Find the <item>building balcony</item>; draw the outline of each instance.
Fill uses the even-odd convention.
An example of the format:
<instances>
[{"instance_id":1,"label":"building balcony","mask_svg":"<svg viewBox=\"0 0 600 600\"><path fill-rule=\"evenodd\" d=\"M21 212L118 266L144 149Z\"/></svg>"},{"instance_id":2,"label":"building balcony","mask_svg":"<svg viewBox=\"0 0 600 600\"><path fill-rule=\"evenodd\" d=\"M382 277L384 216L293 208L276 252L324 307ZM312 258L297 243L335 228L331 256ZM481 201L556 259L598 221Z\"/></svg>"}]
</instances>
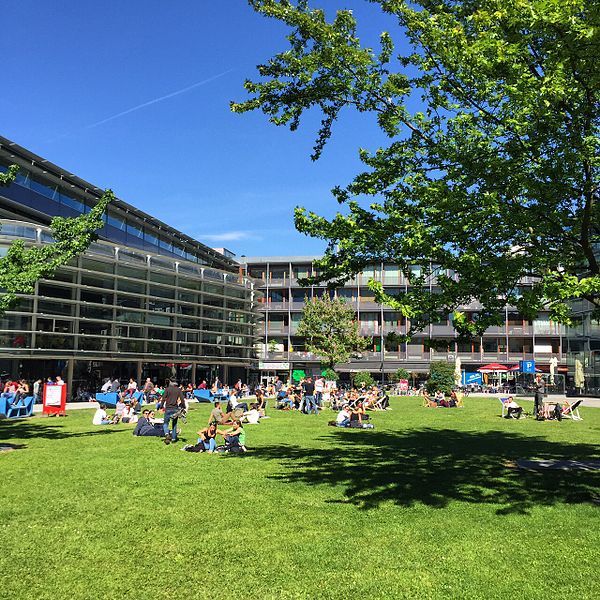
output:
<instances>
[{"instance_id":1,"label":"building balcony","mask_svg":"<svg viewBox=\"0 0 600 600\"><path fill-rule=\"evenodd\" d=\"M287 336L287 335L289 331L289 327L287 326L280 326L274 327L270 324L267 330L267 335L270 336L276 336L283 335Z\"/></svg>"},{"instance_id":2,"label":"building balcony","mask_svg":"<svg viewBox=\"0 0 600 600\"><path fill-rule=\"evenodd\" d=\"M508 335L517 336L530 336L533 334L533 330L532 326L526 325L512 325L508 324L507 331Z\"/></svg>"},{"instance_id":3,"label":"building balcony","mask_svg":"<svg viewBox=\"0 0 600 600\"><path fill-rule=\"evenodd\" d=\"M288 351L281 351L271 352L267 351L265 352L259 352L258 355L261 360L272 361L288 361Z\"/></svg>"},{"instance_id":4,"label":"building balcony","mask_svg":"<svg viewBox=\"0 0 600 600\"><path fill-rule=\"evenodd\" d=\"M268 287L273 288L281 288L285 287L285 288L289 287L290 283L290 279L289 278L286 278L282 279L270 279L268 282Z\"/></svg>"},{"instance_id":5,"label":"building balcony","mask_svg":"<svg viewBox=\"0 0 600 600\"><path fill-rule=\"evenodd\" d=\"M364 361L377 360L381 361L382 357L382 352L364 351L359 353L350 359L350 362L360 361Z\"/></svg>"},{"instance_id":6,"label":"building balcony","mask_svg":"<svg viewBox=\"0 0 600 600\"><path fill-rule=\"evenodd\" d=\"M283 310L287 311L289 306L289 304L286 300L282 302L268 302L264 303L264 305L268 311L272 311Z\"/></svg>"},{"instance_id":7,"label":"building balcony","mask_svg":"<svg viewBox=\"0 0 600 600\"><path fill-rule=\"evenodd\" d=\"M360 330L360 334L363 336L369 336L367 337L375 336L379 336L381 331L380 327L378 325L376 326L365 326L361 324Z\"/></svg>"},{"instance_id":8,"label":"building balcony","mask_svg":"<svg viewBox=\"0 0 600 600\"><path fill-rule=\"evenodd\" d=\"M311 352L305 351L293 351L289 353L289 360L302 361L307 361L316 362L321 360L321 358L315 354Z\"/></svg>"},{"instance_id":9,"label":"building balcony","mask_svg":"<svg viewBox=\"0 0 600 600\"><path fill-rule=\"evenodd\" d=\"M433 325L431 329L432 337L455 337L455 330L453 326L449 325Z\"/></svg>"}]
</instances>

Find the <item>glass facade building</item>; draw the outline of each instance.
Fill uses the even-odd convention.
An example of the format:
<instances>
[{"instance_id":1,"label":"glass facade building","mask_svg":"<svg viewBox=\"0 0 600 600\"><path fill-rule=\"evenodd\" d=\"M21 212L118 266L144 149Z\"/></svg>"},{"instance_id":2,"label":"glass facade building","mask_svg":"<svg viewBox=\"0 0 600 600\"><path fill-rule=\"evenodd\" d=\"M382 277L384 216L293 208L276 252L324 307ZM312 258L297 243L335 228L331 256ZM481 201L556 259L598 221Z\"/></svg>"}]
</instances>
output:
<instances>
[{"instance_id":1,"label":"glass facade building","mask_svg":"<svg viewBox=\"0 0 600 600\"><path fill-rule=\"evenodd\" d=\"M248 369L254 366L256 307L254 285L232 258L205 246L126 203L118 201L109 207L99 238L86 253L60 269L51 280L39 280L34 294L21 297L18 305L0 320L0 369L5 376L33 378L62 374L74 393L79 388L95 389L102 378L110 376L160 378L175 375L184 382L220 376L222 380L247 376ZM16 182L7 187L0 187L0 256L16 238L27 244L44 244L53 242L48 224L52 216L75 216L91 209L102 191L7 140L0 137L0 170L5 170L10 163L21 167Z\"/></svg>"}]
</instances>

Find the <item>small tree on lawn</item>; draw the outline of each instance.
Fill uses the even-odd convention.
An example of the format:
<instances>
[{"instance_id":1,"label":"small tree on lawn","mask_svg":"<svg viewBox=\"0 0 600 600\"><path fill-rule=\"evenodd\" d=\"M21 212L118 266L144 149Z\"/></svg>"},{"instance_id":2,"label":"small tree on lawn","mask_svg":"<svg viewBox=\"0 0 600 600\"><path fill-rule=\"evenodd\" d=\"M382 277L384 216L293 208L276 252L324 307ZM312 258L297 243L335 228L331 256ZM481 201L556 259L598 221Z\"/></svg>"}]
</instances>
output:
<instances>
[{"instance_id":1,"label":"small tree on lawn","mask_svg":"<svg viewBox=\"0 0 600 600\"><path fill-rule=\"evenodd\" d=\"M354 387L358 388L365 387L369 387L375 384L375 382L372 376L369 372L359 372L352 375L352 379Z\"/></svg>"},{"instance_id":2,"label":"small tree on lawn","mask_svg":"<svg viewBox=\"0 0 600 600\"><path fill-rule=\"evenodd\" d=\"M396 381L405 380L409 380L410 376L410 372L404 368L400 368L395 372L394 376Z\"/></svg>"},{"instance_id":3,"label":"small tree on lawn","mask_svg":"<svg viewBox=\"0 0 600 600\"><path fill-rule=\"evenodd\" d=\"M331 299L328 295L321 298L315 298L306 303L302 314L302 318L299 324L297 334L305 338L307 349L323 358L323 366L333 370L336 363L346 363L354 352L358 352L366 348L368 342L360 336L359 326L353 309L341 299Z\"/></svg>"},{"instance_id":4,"label":"small tree on lawn","mask_svg":"<svg viewBox=\"0 0 600 600\"><path fill-rule=\"evenodd\" d=\"M454 364L443 361L433 361L430 365L430 370L429 377L426 383L427 392L434 393L439 390L449 395L454 385Z\"/></svg>"}]
</instances>

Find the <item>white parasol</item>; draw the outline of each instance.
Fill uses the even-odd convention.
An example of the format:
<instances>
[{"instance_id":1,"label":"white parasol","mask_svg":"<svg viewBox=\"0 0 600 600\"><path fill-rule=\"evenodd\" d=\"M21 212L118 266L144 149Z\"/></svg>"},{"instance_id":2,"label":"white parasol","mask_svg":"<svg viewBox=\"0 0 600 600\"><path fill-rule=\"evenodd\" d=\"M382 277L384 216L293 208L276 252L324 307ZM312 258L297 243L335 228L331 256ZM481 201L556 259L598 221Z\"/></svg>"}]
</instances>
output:
<instances>
[{"instance_id":1,"label":"white parasol","mask_svg":"<svg viewBox=\"0 0 600 600\"><path fill-rule=\"evenodd\" d=\"M455 385L459 387L462 383L462 368L461 361L460 357L457 356L455 360L455 366L454 377Z\"/></svg>"},{"instance_id":2,"label":"white parasol","mask_svg":"<svg viewBox=\"0 0 600 600\"><path fill-rule=\"evenodd\" d=\"M552 357L549 362L550 368L550 379L549 381L550 385L554 385L555 381L555 372L558 365L558 360L556 357Z\"/></svg>"},{"instance_id":3,"label":"white parasol","mask_svg":"<svg viewBox=\"0 0 600 600\"><path fill-rule=\"evenodd\" d=\"M578 358L575 361L575 378L574 376L575 387L580 389L584 388L585 383L585 379L582 362Z\"/></svg>"}]
</instances>

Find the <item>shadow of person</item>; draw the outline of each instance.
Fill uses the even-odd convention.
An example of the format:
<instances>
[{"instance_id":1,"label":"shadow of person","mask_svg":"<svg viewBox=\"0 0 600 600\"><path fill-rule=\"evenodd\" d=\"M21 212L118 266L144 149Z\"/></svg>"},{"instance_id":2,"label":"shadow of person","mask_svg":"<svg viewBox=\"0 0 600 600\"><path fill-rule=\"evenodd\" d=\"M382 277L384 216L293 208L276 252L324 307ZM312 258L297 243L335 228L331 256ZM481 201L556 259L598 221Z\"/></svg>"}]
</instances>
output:
<instances>
[{"instance_id":1,"label":"shadow of person","mask_svg":"<svg viewBox=\"0 0 600 600\"><path fill-rule=\"evenodd\" d=\"M281 481L342 488L346 502L363 509L375 508L385 501L405 506L421 503L434 508L443 508L453 501L497 505L497 514L526 513L532 506L562 503L598 503L600 472L579 471L546 473L523 472L516 467L516 460L521 457L551 459L590 459L598 456L600 447L588 444L570 444L551 442L542 438L498 431L466 432L425 428L399 432L365 432L338 429L321 438L322 448L312 448L289 445L272 445L253 449L251 455L255 459L278 462L282 470L271 476Z\"/></svg>"}]
</instances>

